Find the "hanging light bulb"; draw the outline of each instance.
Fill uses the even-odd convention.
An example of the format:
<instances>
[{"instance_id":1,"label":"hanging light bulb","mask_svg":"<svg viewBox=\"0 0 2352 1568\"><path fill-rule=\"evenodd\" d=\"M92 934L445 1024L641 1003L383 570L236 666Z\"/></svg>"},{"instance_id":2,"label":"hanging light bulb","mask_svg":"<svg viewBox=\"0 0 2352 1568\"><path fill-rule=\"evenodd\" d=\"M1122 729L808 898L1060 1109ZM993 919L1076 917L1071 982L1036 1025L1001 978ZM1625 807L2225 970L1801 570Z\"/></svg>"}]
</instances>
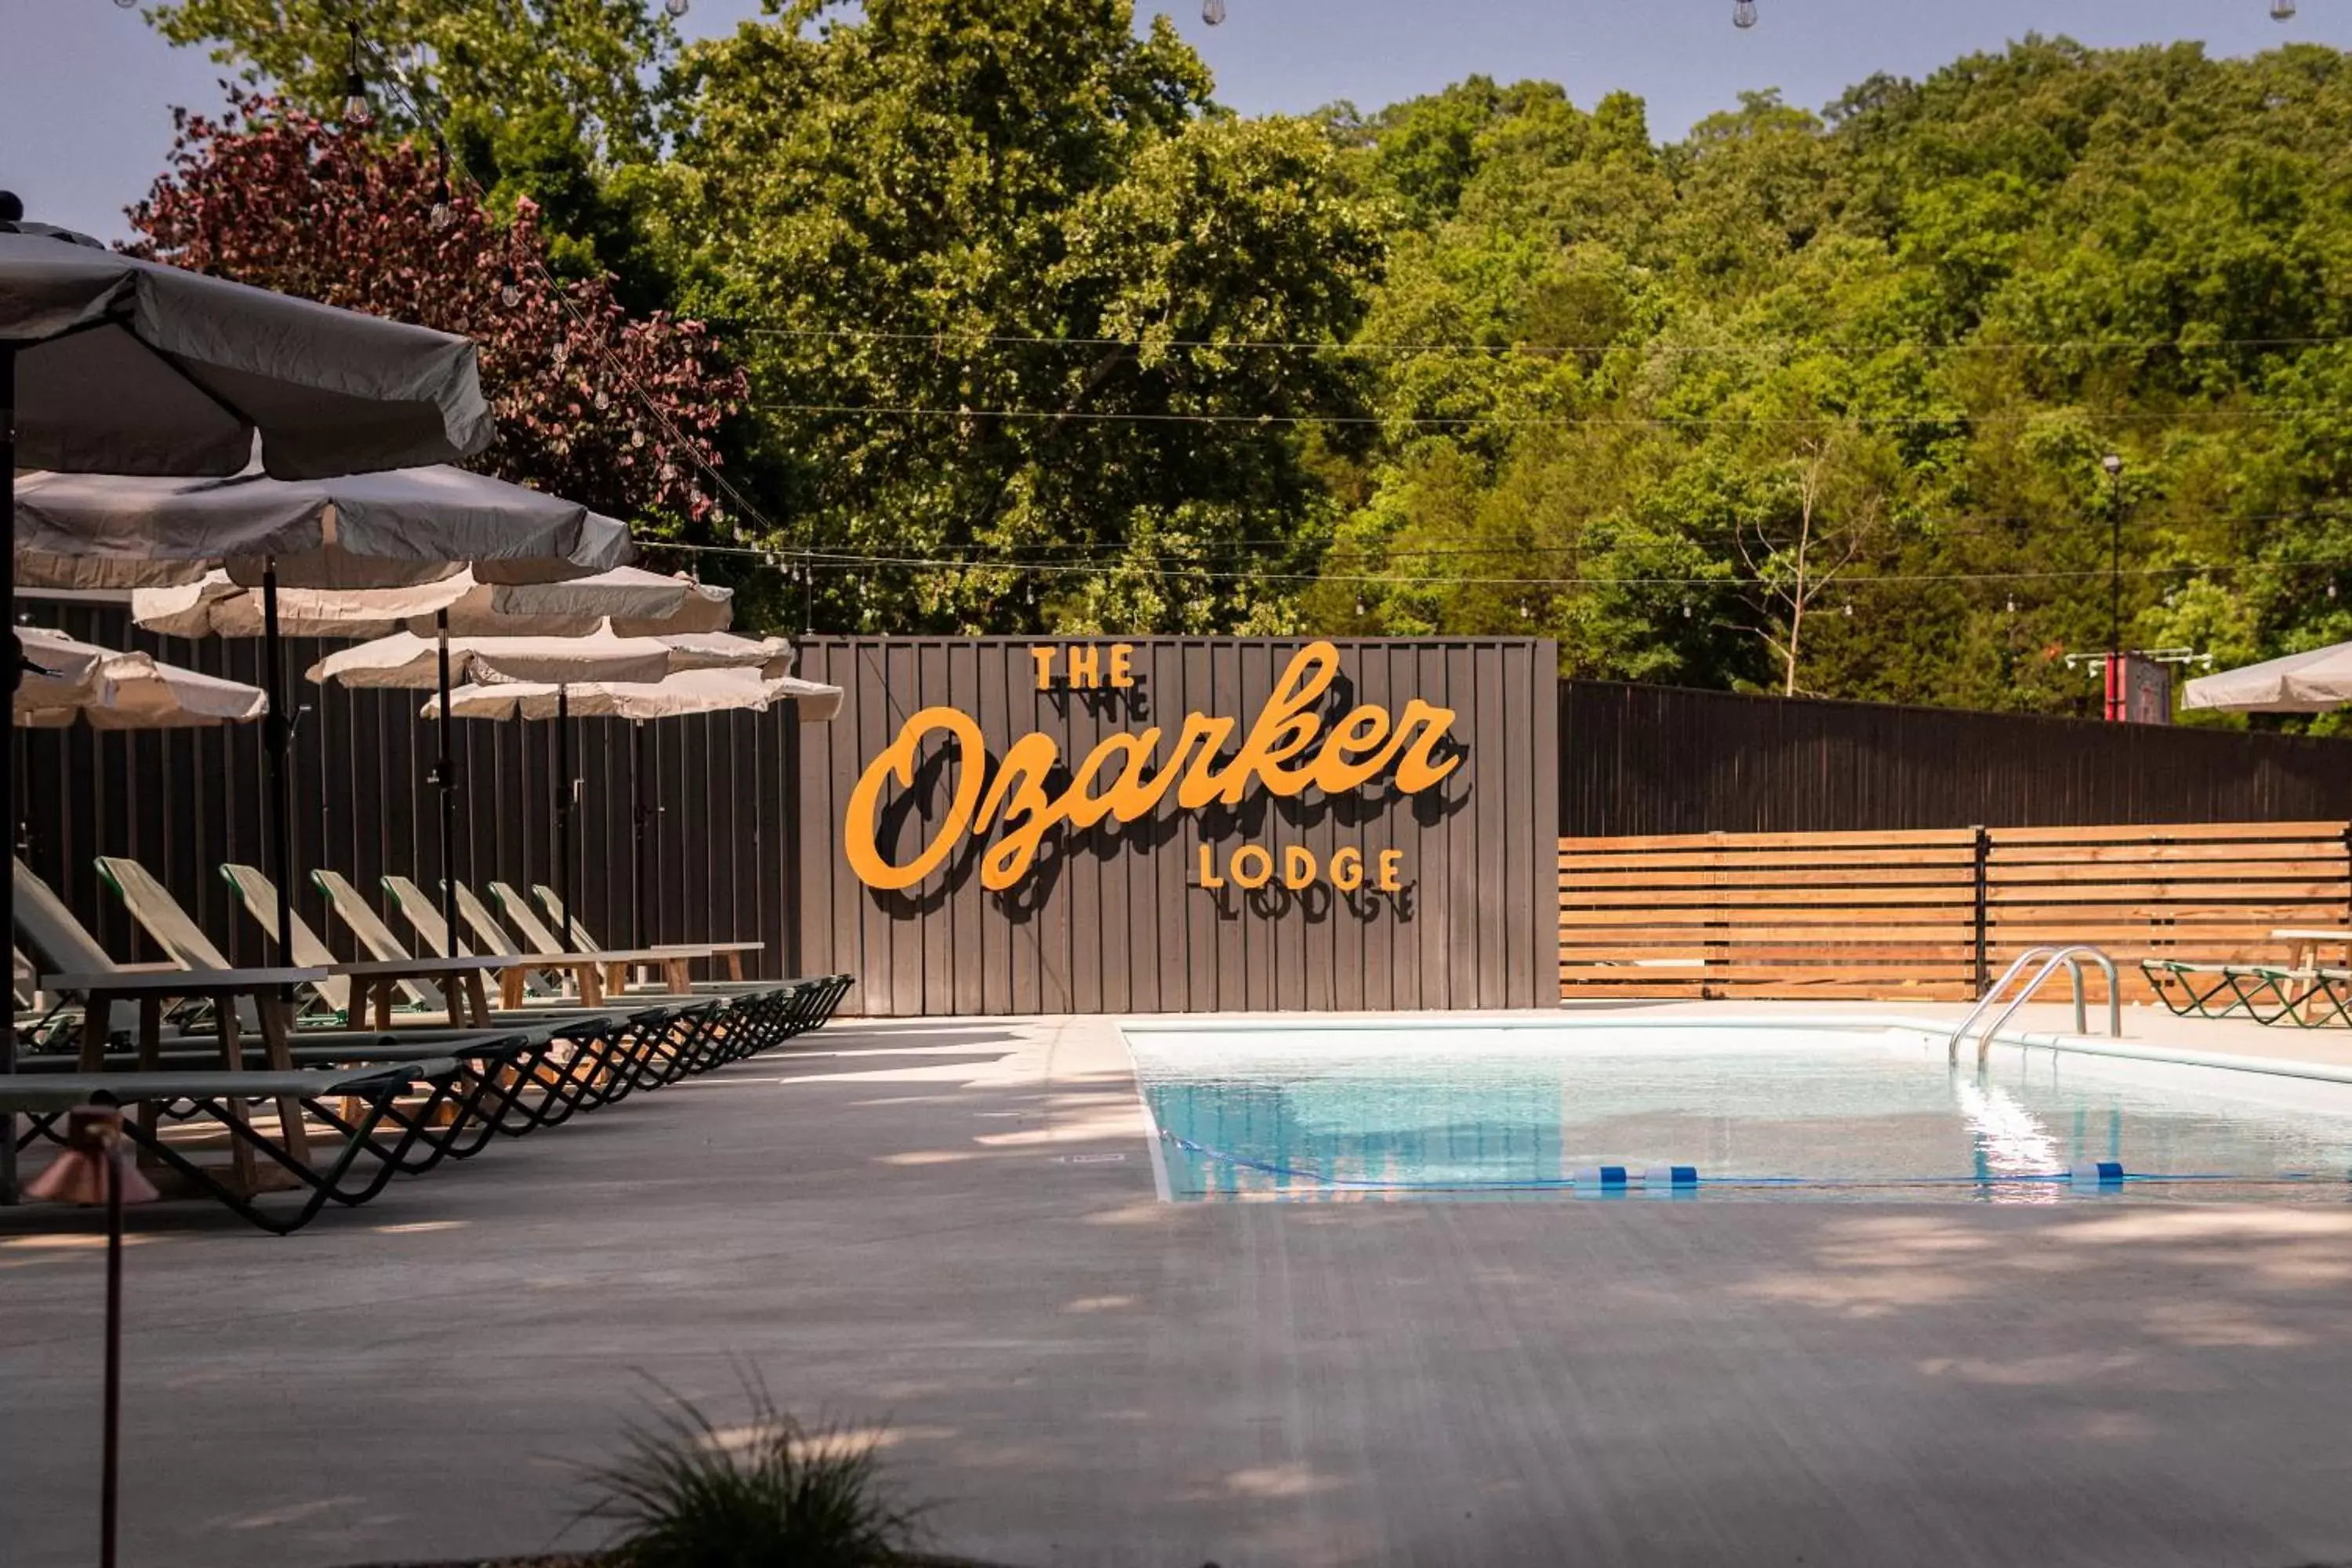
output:
<instances>
[{"instance_id":1,"label":"hanging light bulb","mask_svg":"<svg viewBox=\"0 0 2352 1568\"><path fill-rule=\"evenodd\" d=\"M522 294L520 285L509 269L503 272L499 290L499 298L501 304L508 308L513 308L520 304Z\"/></svg>"},{"instance_id":2,"label":"hanging light bulb","mask_svg":"<svg viewBox=\"0 0 2352 1568\"><path fill-rule=\"evenodd\" d=\"M1758 10L1754 0L1736 0L1733 10L1733 19L1735 26L1743 30L1752 28L1758 22Z\"/></svg>"},{"instance_id":3,"label":"hanging light bulb","mask_svg":"<svg viewBox=\"0 0 2352 1568\"><path fill-rule=\"evenodd\" d=\"M350 33L350 53L344 86L345 94L342 106L342 118L346 123L354 126L364 126L372 120L372 109L367 93L366 82L361 68L359 35L355 26Z\"/></svg>"},{"instance_id":4,"label":"hanging light bulb","mask_svg":"<svg viewBox=\"0 0 2352 1568\"><path fill-rule=\"evenodd\" d=\"M2296 0L2271 0L2269 14L2273 21L2284 23L2293 19L2297 12Z\"/></svg>"},{"instance_id":5,"label":"hanging light bulb","mask_svg":"<svg viewBox=\"0 0 2352 1568\"><path fill-rule=\"evenodd\" d=\"M690 0L665 0L664 9L672 19L681 18L687 15L690 7Z\"/></svg>"},{"instance_id":6,"label":"hanging light bulb","mask_svg":"<svg viewBox=\"0 0 2352 1568\"><path fill-rule=\"evenodd\" d=\"M600 386L594 393L593 401L594 407L600 411L610 410L610 398L608 393Z\"/></svg>"},{"instance_id":7,"label":"hanging light bulb","mask_svg":"<svg viewBox=\"0 0 2352 1568\"><path fill-rule=\"evenodd\" d=\"M428 212L428 225L435 233L446 230L455 219L446 164L437 176L435 196Z\"/></svg>"},{"instance_id":8,"label":"hanging light bulb","mask_svg":"<svg viewBox=\"0 0 2352 1568\"><path fill-rule=\"evenodd\" d=\"M1225 0L1202 0L1202 14L1203 23L1213 26L1221 25L1226 20L1226 8Z\"/></svg>"},{"instance_id":9,"label":"hanging light bulb","mask_svg":"<svg viewBox=\"0 0 2352 1568\"><path fill-rule=\"evenodd\" d=\"M2017 614L2017 604L2014 595L2010 595L2007 599L2006 605L2006 613L2011 615Z\"/></svg>"},{"instance_id":10,"label":"hanging light bulb","mask_svg":"<svg viewBox=\"0 0 2352 1568\"><path fill-rule=\"evenodd\" d=\"M633 428L630 434L630 444L633 448L644 448L646 438L643 428Z\"/></svg>"},{"instance_id":11,"label":"hanging light bulb","mask_svg":"<svg viewBox=\"0 0 2352 1568\"><path fill-rule=\"evenodd\" d=\"M115 5L120 8L128 10L135 7L139 0L114 0Z\"/></svg>"}]
</instances>

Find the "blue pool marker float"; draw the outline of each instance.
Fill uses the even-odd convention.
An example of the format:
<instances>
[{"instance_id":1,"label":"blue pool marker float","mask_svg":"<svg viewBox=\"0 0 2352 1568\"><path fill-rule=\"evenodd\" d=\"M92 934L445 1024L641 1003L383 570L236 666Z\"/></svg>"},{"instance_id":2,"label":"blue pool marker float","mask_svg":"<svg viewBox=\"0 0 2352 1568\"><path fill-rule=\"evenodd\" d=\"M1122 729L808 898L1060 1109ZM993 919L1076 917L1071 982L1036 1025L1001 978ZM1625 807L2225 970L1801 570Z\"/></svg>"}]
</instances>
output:
<instances>
[{"instance_id":1,"label":"blue pool marker float","mask_svg":"<svg viewBox=\"0 0 2352 1568\"><path fill-rule=\"evenodd\" d=\"M2079 1186L2121 1186L2126 1179L2126 1173L2120 1161L2079 1161L2070 1169L2069 1177L2073 1184Z\"/></svg>"},{"instance_id":2,"label":"blue pool marker float","mask_svg":"<svg viewBox=\"0 0 2352 1568\"><path fill-rule=\"evenodd\" d=\"M1579 1189L1593 1189L1604 1191L1621 1191L1627 1187L1629 1181L1627 1169L1621 1165L1601 1165L1580 1168L1573 1173L1572 1183Z\"/></svg>"}]
</instances>

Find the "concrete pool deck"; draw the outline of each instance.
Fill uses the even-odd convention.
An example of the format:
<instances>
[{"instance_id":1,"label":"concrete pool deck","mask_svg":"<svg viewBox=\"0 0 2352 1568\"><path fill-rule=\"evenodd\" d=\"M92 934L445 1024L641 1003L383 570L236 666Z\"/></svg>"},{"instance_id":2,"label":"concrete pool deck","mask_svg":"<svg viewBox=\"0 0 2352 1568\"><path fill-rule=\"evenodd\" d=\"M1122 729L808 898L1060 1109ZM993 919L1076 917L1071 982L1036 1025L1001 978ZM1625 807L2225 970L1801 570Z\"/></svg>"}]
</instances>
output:
<instances>
[{"instance_id":1,"label":"concrete pool deck","mask_svg":"<svg viewBox=\"0 0 2352 1568\"><path fill-rule=\"evenodd\" d=\"M887 1463L929 1513L936 1547L1016 1565L1732 1563L2204 1565L2260 1568L2352 1558L2352 1205L2056 1205L1159 1204L1126 1051L1108 1018L843 1020L791 1048L509 1147L278 1240L194 1209L145 1210L129 1261L124 1515L127 1563L312 1567L584 1545L574 1467L606 1458L653 1376L730 1417L744 1364L793 1410L887 1429ZM17 1568L93 1560L100 1273L87 1215L31 1208L0 1213L0 1561ZM2352 1039L2139 1014L2126 1031L2197 1048L2352 1061ZM1685 1005L1676 1012L1952 1016L1949 1007Z\"/></svg>"}]
</instances>

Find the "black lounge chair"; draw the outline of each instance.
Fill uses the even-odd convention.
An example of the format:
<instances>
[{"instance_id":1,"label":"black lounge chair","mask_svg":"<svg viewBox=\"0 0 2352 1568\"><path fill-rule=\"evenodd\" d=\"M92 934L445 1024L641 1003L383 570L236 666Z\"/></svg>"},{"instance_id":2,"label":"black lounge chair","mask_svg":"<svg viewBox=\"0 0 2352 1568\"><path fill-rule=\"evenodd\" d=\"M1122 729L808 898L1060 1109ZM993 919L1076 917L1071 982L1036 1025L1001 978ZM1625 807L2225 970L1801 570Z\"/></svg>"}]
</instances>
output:
<instances>
[{"instance_id":1,"label":"black lounge chair","mask_svg":"<svg viewBox=\"0 0 2352 1568\"><path fill-rule=\"evenodd\" d=\"M459 1064L446 1057L408 1064L332 1069L18 1073L0 1078L0 1112L22 1115L27 1125L16 1141L20 1150L44 1140L63 1144L65 1118L74 1107L98 1101L170 1111L175 1121L205 1121L224 1131L238 1174L226 1180L140 1116L122 1119L123 1135L148 1157L179 1178L192 1194L211 1198L261 1229L284 1236L304 1226L330 1203L353 1207L373 1199L408 1161L409 1153L452 1100ZM257 1098L299 1103L310 1117L342 1131L341 1146L320 1166L297 1158L246 1118L244 1104ZM262 1169L282 1173L291 1204L262 1207L272 1197L243 1174ZM421 1089L421 1102L404 1106L403 1098ZM348 1120L332 1110L338 1102L354 1110ZM378 1137L388 1127L398 1133L389 1145Z\"/></svg>"}]
</instances>

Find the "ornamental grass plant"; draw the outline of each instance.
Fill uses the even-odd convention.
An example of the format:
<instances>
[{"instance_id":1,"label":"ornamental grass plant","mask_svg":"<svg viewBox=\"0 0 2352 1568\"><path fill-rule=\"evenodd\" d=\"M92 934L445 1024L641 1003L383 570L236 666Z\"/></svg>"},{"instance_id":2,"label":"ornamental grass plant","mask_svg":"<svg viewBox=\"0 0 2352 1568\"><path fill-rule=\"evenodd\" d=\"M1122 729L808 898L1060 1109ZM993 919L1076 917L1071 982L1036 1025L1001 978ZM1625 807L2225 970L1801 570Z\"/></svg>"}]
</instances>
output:
<instances>
[{"instance_id":1,"label":"ornamental grass plant","mask_svg":"<svg viewBox=\"0 0 2352 1568\"><path fill-rule=\"evenodd\" d=\"M882 1478L875 1439L833 1425L810 1429L779 1408L761 1380L745 1377L749 1417L741 1425L721 1427L690 1401L665 1388L650 1419L627 1428L619 1458L588 1474L593 1497L581 1517L617 1527L604 1559L615 1568L887 1568L913 1561L916 1510L895 1500Z\"/></svg>"}]
</instances>

